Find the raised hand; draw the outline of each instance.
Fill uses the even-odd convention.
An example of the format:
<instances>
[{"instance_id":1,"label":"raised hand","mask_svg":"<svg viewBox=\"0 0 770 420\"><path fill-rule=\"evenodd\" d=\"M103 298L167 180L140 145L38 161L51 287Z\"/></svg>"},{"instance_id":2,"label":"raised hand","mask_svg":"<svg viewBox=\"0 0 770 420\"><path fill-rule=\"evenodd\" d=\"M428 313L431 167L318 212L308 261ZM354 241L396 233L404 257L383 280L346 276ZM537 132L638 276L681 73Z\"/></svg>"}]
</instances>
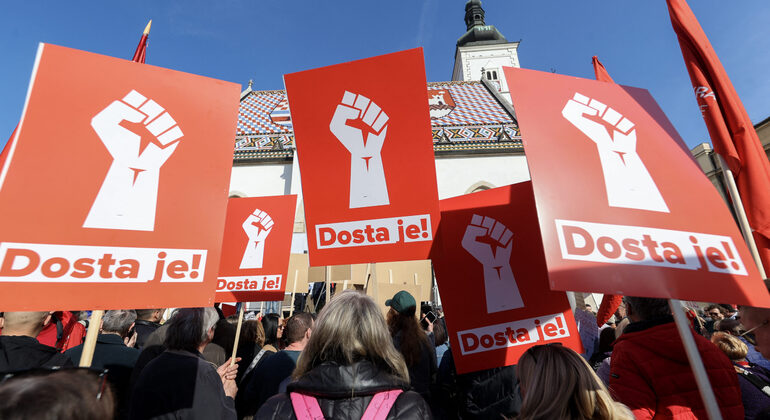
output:
<instances>
[{"instance_id":1,"label":"raised hand","mask_svg":"<svg viewBox=\"0 0 770 420\"><path fill-rule=\"evenodd\" d=\"M107 174L85 221L83 227L94 228L154 231L154 225L160 169L175 150L184 134L175 121L163 107L132 89L122 100L115 100L92 118L91 125L113 159L112 164Z\"/></svg>"},{"instance_id":2,"label":"raised hand","mask_svg":"<svg viewBox=\"0 0 770 420\"><path fill-rule=\"evenodd\" d=\"M389 199L381 155L381 151L386 137L389 117L379 106L362 95L358 95L346 91L337 107L330 123L330 130L351 155L351 166L349 208L355 208L388 205Z\"/></svg>"},{"instance_id":3,"label":"raised hand","mask_svg":"<svg viewBox=\"0 0 770 420\"><path fill-rule=\"evenodd\" d=\"M603 170L609 206L665 212L669 211L656 185L636 151L637 139L635 125L614 109L595 99L589 98L576 92L573 97L567 101L562 111L562 116L596 144Z\"/></svg>"},{"instance_id":4,"label":"raised hand","mask_svg":"<svg viewBox=\"0 0 770 420\"><path fill-rule=\"evenodd\" d=\"M511 268L510 262L513 246L513 234L506 226L492 218L474 214L462 238L462 247L483 265L485 293L488 313L520 308L524 305Z\"/></svg>"},{"instance_id":5,"label":"raised hand","mask_svg":"<svg viewBox=\"0 0 770 420\"><path fill-rule=\"evenodd\" d=\"M265 212L259 209L255 209L253 213L249 215L242 225L244 231L249 239L240 266L241 269L262 268L264 255L265 240L270 233L274 225L271 217Z\"/></svg>"}]
</instances>

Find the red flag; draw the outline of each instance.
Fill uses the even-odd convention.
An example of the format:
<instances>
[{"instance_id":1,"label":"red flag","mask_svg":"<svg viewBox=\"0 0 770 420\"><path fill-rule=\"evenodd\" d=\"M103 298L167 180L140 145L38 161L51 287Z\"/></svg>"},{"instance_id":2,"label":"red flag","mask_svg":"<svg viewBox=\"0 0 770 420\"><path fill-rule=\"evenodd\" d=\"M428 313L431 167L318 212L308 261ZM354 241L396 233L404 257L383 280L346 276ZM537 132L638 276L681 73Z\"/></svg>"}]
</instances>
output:
<instances>
[{"instance_id":1,"label":"red flag","mask_svg":"<svg viewBox=\"0 0 770 420\"><path fill-rule=\"evenodd\" d=\"M12 133L8 141L3 148L2 152L0 154L0 170L4 165L5 161L9 152L11 142L12 142L18 128L18 124L17 126Z\"/></svg>"},{"instance_id":2,"label":"red flag","mask_svg":"<svg viewBox=\"0 0 770 420\"><path fill-rule=\"evenodd\" d=\"M140 39L139 43L133 56L132 61L141 63L145 63L145 58L147 46L148 36L150 31L152 20L150 20L147 25Z\"/></svg>"},{"instance_id":3,"label":"red flag","mask_svg":"<svg viewBox=\"0 0 770 420\"><path fill-rule=\"evenodd\" d=\"M601 327L603 325L609 320L616 311L622 302L622 296L607 294L605 294L596 315L597 325ZM614 83L603 64L599 60L597 56L593 56L592 59L596 80L607 82Z\"/></svg>"},{"instance_id":4,"label":"red flag","mask_svg":"<svg viewBox=\"0 0 770 420\"><path fill-rule=\"evenodd\" d=\"M595 75L596 80L601 81L614 83L613 79L611 78L603 64L599 60L597 56L593 56L592 59Z\"/></svg>"},{"instance_id":5,"label":"red flag","mask_svg":"<svg viewBox=\"0 0 770 420\"><path fill-rule=\"evenodd\" d=\"M668 8L674 31L676 32L697 100L710 135L715 151L723 156L735 176L737 185L763 264L766 268L770 267L770 164L749 118L738 96L716 54L698 22L685 0L667 0Z\"/></svg>"}]
</instances>

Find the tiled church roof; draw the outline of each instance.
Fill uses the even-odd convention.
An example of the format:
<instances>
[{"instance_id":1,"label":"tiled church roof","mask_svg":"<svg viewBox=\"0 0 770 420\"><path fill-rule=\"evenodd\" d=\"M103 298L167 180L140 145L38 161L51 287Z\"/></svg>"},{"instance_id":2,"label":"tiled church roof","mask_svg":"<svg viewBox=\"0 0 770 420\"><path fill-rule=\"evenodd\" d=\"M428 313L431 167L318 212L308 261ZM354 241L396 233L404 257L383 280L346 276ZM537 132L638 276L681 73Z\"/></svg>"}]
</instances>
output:
<instances>
[{"instance_id":1,"label":"tiled church roof","mask_svg":"<svg viewBox=\"0 0 770 420\"><path fill-rule=\"evenodd\" d=\"M520 133L515 121L481 82L439 82L428 84L434 151L439 152L522 151ZM250 91L241 98L235 146L235 161L289 158L293 155L294 139L285 90L275 91Z\"/></svg>"}]
</instances>

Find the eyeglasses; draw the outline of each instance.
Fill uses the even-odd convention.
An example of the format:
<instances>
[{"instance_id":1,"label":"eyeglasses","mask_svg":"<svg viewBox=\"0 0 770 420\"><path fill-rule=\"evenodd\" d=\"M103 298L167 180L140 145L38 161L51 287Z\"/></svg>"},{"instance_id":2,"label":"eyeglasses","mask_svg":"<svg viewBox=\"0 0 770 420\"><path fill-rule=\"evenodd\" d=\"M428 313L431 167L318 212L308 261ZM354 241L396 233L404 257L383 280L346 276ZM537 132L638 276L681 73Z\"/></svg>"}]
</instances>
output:
<instances>
[{"instance_id":1,"label":"eyeglasses","mask_svg":"<svg viewBox=\"0 0 770 420\"><path fill-rule=\"evenodd\" d=\"M764 321L758 325L750 329L745 331L738 336L741 337L753 332L758 329L767 325L770 323L770 320L766 320Z\"/></svg>"},{"instance_id":2,"label":"eyeglasses","mask_svg":"<svg viewBox=\"0 0 770 420\"><path fill-rule=\"evenodd\" d=\"M96 399L100 400L106 388L108 369L101 369L81 367L54 367L52 368L35 368L13 372L3 373L0 377L0 385L15 378L19 378L37 376L45 376L56 372L65 371L84 371L97 376L99 383Z\"/></svg>"}]
</instances>

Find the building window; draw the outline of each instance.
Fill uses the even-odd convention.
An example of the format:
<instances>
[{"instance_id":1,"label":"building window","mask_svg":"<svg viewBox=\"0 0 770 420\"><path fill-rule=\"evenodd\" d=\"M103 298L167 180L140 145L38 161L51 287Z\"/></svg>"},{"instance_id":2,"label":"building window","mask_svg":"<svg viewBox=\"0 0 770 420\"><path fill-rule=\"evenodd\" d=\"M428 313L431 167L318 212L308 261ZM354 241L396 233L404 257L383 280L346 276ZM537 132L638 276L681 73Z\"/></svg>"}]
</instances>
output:
<instances>
[{"instance_id":1,"label":"building window","mask_svg":"<svg viewBox=\"0 0 770 420\"><path fill-rule=\"evenodd\" d=\"M489 70L487 71L486 72L486 79L491 81L495 81L498 80L497 70Z\"/></svg>"}]
</instances>

